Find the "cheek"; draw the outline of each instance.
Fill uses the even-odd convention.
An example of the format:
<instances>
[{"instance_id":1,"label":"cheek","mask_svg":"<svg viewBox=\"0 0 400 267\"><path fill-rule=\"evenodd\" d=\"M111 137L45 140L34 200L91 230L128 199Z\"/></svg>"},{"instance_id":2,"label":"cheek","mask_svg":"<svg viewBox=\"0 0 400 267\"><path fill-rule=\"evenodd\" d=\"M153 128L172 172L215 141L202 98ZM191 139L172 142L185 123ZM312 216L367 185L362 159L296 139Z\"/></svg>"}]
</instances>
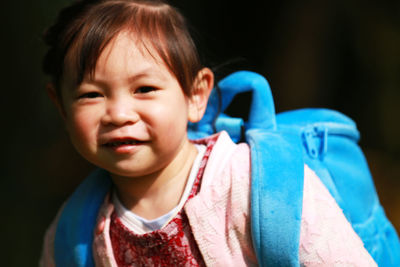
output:
<instances>
[{"instance_id":1,"label":"cheek","mask_svg":"<svg viewBox=\"0 0 400 267\"><path fill-rule=\"evenodd\" d=\"M170 143L175 139L180 139L186 134L187 116L187 107L183 101L170 101L166 104L160 105L154 105L149 111L147 116L150 122L152 128L157 134L158 138Z\"/></svg>"},{"instance_id":2,"label":"cheek","mask_svg":"<svg viewBox=\"0 0 400 267\"><path fill-rule=\"evenodd\" d=\"M96 128L94 117L87 113L83 113L75 112L77 113L70 114L70 116L67 120L67 128L71 138L75 146L79 146L80 147L95 142L96 138L96 132L97 126Z\"/></svg>"},{"instance_id":3,"label":"cheek","mask_svg":"<svg viewBox=\"0 0 400 267\"><path fill-rule=\"evenodd\" d=\"M162 117L165 124L166 124L173 129L170 130L176 131L181 130L184 125L186 129L186 125L188 120L188 108L185 102L183 101L172 101L167 105L166 105L164 109L160 109L159 111L160 117Z\"/></svg>"}]
</instances>

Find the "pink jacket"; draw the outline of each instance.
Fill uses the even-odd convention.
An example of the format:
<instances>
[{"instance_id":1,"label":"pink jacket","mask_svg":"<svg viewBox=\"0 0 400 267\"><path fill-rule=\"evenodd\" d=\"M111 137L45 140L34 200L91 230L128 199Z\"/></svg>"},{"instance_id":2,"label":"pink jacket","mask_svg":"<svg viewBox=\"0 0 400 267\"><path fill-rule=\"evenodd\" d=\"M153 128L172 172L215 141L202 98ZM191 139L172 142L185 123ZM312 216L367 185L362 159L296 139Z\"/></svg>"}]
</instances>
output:
<instances>
[{"instance_id":1,"label":"pink jacket","mask_svg":"<svg viewBox=\"0 0 400 267\"><path fill-rule=\"evenodd\" d=\"M250 228L250 151L246 144L234 144L226 133L222 131L212 151L205 170L200 191L197 195L187 202L184 208L188 216L192 231L207 266L257 266L257 260L252 247ZM376 266L375 262L365 249L362 242L344 216L341 210L314 172L305 166L303 209L299 250L300 262L306 266ZM97 224L94 234L93 253L96 266L117 266L114 259L109 234L110 216L114 208L111 202L107 196L99 213ZM54 266L53 251L54 234L57 223L57 217L46 233L41 266Z\"/></svg>"}]
</instances>

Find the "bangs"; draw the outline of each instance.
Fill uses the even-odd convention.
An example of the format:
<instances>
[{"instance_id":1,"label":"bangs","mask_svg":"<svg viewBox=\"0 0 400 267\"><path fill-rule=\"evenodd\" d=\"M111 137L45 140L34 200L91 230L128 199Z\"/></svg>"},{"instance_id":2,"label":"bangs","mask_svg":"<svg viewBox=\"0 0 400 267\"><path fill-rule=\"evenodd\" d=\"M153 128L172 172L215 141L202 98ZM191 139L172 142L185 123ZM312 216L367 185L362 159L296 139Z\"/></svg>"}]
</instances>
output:
<instances>
[{"instance_id":1,"label":"bangs","mask_svg":"<svg viewBox=\"0 0 400 267\"><path fill-rule=\"evenodd\" d=\"M159 57L176 77L186 95L190 96L193 82L201 66L196 48L186 27L186 21L180 13L170 6L164 3L156 1L106 1L97 5L89 7L74 23L65 36L64 44L69 44L66 50L63 66L62 77L68 76L73 85L79 85L85 77L93 78L97 61L105 47L122 31L128 31L135 37L138 47L148 53L154 58Z\"/></svg>"}]
</instances>

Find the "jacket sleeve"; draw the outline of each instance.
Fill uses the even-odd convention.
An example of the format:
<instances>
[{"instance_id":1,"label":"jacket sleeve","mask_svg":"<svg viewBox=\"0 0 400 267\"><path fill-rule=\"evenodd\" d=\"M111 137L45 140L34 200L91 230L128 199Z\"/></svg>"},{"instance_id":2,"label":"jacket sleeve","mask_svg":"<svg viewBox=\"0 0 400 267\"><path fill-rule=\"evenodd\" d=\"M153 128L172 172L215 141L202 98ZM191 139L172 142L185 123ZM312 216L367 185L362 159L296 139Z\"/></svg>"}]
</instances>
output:
<instances>
[{"instance_id":1,"label":"jacket sleeve","mask_svg":"<svg viewBox=\"0 0 400 267\"><path fill-rule=\"evenodd\" d=\"M355 232L334 199L315 173L307 166L305 166L303 202L303 208L301 225L299 254L302 265L307 266L377 266L372 258L364 247L362 241Z\"/></svg>"}]
</instances>

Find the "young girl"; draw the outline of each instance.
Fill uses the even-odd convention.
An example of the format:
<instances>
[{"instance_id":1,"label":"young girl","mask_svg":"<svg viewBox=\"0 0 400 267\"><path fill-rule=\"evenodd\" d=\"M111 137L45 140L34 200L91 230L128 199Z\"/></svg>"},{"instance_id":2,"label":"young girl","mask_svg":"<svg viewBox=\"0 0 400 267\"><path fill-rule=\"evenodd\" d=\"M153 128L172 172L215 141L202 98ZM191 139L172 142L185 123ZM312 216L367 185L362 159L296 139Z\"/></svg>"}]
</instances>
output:
<instances>
[{"instance_id":1,"label":"young girl","mask_svg":"<svg viewBox=\"0 0 400 267\"><path fill-rule=\"evenodd\" d=\"M63 207L46 233L41 266L140 266L257 266L263 259L257 258L253 247L250 229L250 154L248 144L235 144L225 131L200 140L190 141L187 136L187 123L198 122L203 116L214 81L212 72L200 64L197 53L182 16L176 9L162 1L138 0L108 0L102 1L79 1L61 12L56 23L46 32L45 39L50 47L44 59L44 70L53 79L47 91L61 113L73 144L82 156L100 168L89 177L90 187L85 183ZM303 210L300 240L300 262L307 266L326 265L376 266L374 262L334 201L313 171L305 166ZM102 204L98 209L91 208L92 198L100 196ZM81 217L94 215L94 228ZM88 236L89 243L72 241ZM105 196L100 192L106 187Z\"/></svg>"}]
</instances>

